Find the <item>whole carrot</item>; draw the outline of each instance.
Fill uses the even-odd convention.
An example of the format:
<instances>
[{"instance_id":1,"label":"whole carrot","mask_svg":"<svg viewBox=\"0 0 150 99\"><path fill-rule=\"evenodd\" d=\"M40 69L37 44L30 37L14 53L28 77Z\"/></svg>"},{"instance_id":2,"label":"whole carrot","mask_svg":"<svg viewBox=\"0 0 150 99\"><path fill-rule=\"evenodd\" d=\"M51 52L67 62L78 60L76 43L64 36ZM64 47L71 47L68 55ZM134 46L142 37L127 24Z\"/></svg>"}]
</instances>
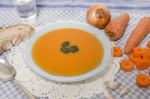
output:
<instances>
[{"instance_id":1,"label":"whole carrot","mask_svg":"<svg viewBox=\"0 0 150 99\"><path fill-rule=\"evenodd\" d=\"M122 37L125 31L127 24L128 26L129 18L129 14L128 13L124 13L122 14L118 17L111 21L110 20L110 24L109 22L105 29L106 36L107 35L108 35L111 41L112 39L113 41L117 40Z\"/></svg>"},{"instance_id":2,"label":"whole carrot","mask_svg":"<svg viewBox=\"0 0 150 99\"><path fill-rule=\"evenodd\" d=\"M126 54L127 54L131 53L133 49L137 46L138 46L138 45L146 36L150 31L150 17L143 17L139 22L133 31L126 43L125 48L126 49L124 49Z\"/></svg>"}]
</instances>

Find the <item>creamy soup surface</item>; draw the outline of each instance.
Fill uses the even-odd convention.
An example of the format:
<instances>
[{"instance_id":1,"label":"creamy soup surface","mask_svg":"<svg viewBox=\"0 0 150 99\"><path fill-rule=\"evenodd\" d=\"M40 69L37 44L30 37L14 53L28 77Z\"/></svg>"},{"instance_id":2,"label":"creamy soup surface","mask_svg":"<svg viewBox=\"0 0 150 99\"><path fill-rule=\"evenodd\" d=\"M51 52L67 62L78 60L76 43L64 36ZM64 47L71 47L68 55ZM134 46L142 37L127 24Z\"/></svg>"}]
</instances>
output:
<instances>
[{"instance_id":1,"label":"creamy soup surface","mask_svg":"<svg viewBox=\"0 0 150 99\"><path fill-rule=\"evenodd\" d=\"M103 56L104 51L101 42L94 36L86 31L73 28L62 28L64 29L59 29L47 32L38 38L33 45L32 50L32 57L34 61L40 68L48 73L55 75L64 76L74 76L86 73L92 70L97 67L101 63ZM66 41L70 43L70 44L67 48L70 46L74 45L78 47L78 51L74 52L76 53L68 52L70 53L65 53L61 51L62 45Z\"/></svg>"}]
</instances>

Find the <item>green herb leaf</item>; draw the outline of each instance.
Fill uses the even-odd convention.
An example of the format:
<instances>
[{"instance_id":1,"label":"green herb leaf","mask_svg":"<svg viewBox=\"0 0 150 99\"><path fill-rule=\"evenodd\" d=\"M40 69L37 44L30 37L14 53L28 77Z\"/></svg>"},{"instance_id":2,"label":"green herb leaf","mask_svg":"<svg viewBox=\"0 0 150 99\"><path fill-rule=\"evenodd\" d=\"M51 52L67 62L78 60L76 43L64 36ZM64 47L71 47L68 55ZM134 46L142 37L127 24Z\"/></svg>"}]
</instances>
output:
<instances>
[{"instance_id":1,"label":"green herb leaf","mask_svg":"<svg viewBox=\"0 0 150 99\"><path fill-rule=\"evenodd\" d=\"M68 41L66 41L62 43L62 47L66 47L70 45L70 42Z\"/></svg>"},{"instance_id":2,"label":"green herb leaf","mask_svg":"<svg viewBox=\"0 0 150 99\"><path fill-rule=\"evenodd\" d=\"M66 54L70 53L69 52L69 49L67 48L63 47L59 50L62 50L60 51Z\"/></svg>"},{"instance_id":3,"label":"green herb leaf","mask_svg":"<svg viewBox=\"0 0 150 99\"><path fill-rule=\"evenodd\" d=\"M79 48L75 45L73 45L69 47L69 51L73 53L77 52L78 50L79 52Z\"/></svg>"}]
</instances>

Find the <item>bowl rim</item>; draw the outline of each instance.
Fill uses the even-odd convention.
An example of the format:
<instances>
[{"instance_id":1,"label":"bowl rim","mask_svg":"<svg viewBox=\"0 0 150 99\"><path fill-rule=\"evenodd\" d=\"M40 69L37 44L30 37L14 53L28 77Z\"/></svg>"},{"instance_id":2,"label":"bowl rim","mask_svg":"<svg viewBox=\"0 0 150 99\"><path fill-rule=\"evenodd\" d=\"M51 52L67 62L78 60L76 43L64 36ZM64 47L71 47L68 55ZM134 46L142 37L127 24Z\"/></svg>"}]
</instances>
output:
<instances>
[{"instance_id":1,"label":"bowl rim","mask_svg":"<svg viewBox=\"0 0 150 99\"><path fill-rule=\"evenodd\" d=\"M51 23L44 26L33 34L32 37L28 40L23 48L23 57L25 62L32 71L38 75L42 77L53 81L64 82L75 82L85 80L89 78L93 77L102 72L111 65L109 65L112 61L111 44L111 43L109 39L105 34L103 30L99 30L99 29L87 24L74 22L57 22L55 23ZM96 37L101 42L103 46L104 52L103 58L101 64L99 65L94 69L84 74L79 75L75 76L63 76L53 75L43 70L38 66L36 64L33 60L32 57L32 47L34 43L40 36L49 31L52 31L56 29L60 29L62 28L73 28L80 29L86 31L87 31Z\"/></svg>"}]
</instances>

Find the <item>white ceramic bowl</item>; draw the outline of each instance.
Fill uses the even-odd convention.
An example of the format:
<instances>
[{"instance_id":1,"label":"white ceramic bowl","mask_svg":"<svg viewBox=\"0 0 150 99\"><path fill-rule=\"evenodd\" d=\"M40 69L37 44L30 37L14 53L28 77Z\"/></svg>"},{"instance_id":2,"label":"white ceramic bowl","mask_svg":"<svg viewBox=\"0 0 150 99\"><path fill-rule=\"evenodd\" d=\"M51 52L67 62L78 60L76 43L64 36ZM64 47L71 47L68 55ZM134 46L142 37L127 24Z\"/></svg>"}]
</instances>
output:
<instances>
[{"instance_id":1,"label":"white ceramic bowl","mask_svg":"<svg viewBox=\"0 0 150 99\"><path fill-rule=\"evenodd\" d=\"M32 71L33 71L37 74L47 79L62 82L74 82L84 80L89 78L95 76L100 73L107 69L107 68L112 61L111 46L111 44L109 40L103 31L104 30L100 30L90 25L78 23L70 22L59 22L57 23L49 24L45 26L33 35L28 41L25 46L23 50L23 54L25 62L28 64ZM104 55L101 64L94 69L90 71L87 73L81 75L73 76L58 76L50 74L46 72L39 68L33 60L32 57L32 52L31 54L32 47L34 43L39 37L40 36L49 31L51 31L55 29L59 29L62 28L75 28L87 31L92 34L96 36L99 39L103 46L104 50Z\"/></svg>"}]
</instances>

